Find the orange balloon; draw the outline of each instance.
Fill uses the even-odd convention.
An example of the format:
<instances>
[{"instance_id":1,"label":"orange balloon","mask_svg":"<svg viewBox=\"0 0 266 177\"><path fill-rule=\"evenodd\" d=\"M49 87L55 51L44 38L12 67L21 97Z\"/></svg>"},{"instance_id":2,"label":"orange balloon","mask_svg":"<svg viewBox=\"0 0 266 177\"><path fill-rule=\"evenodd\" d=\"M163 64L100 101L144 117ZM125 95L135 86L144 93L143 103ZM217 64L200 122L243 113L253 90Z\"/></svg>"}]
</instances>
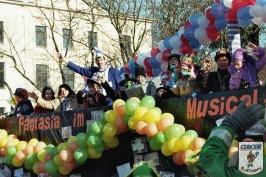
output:
<instances>
[{"instance_id":1,"label":"orange balloon","mask_svg":"<svg viewBox=\"0 0 266 177\"><path fill-rule=\"evenodd\" d=\"M66 171L72 171L76 165L75 161L73 160L69 162L64 162L63 166Z\"/></svg>"},{"instance_id":2,"label":"orange balloon","mask_svg":"<svg viewBox=\"0 0 266 177\"><path fill-rule=\"evenodd\" d=\"M194 138L193 145L192 146L193 150L201 149L205 143L205 140L201 138L196 138L195 140Z\"/></svg>"},{"instance_id":3,"label":"orange balloon","mask_svg":"<svg viewBox=\"0 0 266 177\"><path fill-rule=\"evenodd\" d=\"M46 162L53 159L50 153L51 152L47 152L45 155L45 162Z\"/></svg>"},{"instance_id":4,"label":"orange balloon","mask_svg":"<svg viewBox=\"0 0 266 177\"><path fill-rule=\"evenodd\" d=\"M13 134L11 134L7 136L9 137L7 138L12 139L17 139L17 136Z\"/></svg>"},{"instance_id":5,"label":"orange balloon","mask_svg":"<svg viewBox=\"0 0 266 177\"><path fill-rule=\"evenodd\" d=\"M158 129L156 123L152 122L154 123L149 123L146 127L146 132L148 136L153 137L158 133Z\"/></svg>"},{"instance_id":6,"label":"orange balloon","mask_svg":"<svg viewBox=\"0 0 266 177\"><path fill-rule=\"evenodd\" d=\"M37 143L34 147L34 153L35 153L46 147L46 144L43 142L41 141Z\"/></svg>"},{"instance_id":7,"label":"orange balloon","mask_svg":"<svg viewBox=\"0 0 266 177\"><path fill-rule=\"evenodd\" d=\"M7 148L10 146L14 145L14 142L12 141L8 141L6 145Z\"/></svg>"},{"instance_id":8,"label":"orange balloon","mask_svg":"<svg viewBox=\"0 0 266 177\"><path fill-rule=\"evenodd\" d=\"M233 154L234 152L238 151L238 147L232 147L229 149L228 155L229 159Z\"/></svg>"},{"instance_id":9,"label":"orange balloon","mask_svg":"<svg viewBox=\"0 0 266 177\"><path fill-rule=\"evenodd\" d=\"M146 131L147 128L145 128L149 125L145 122L143 121L138 121L138 122L135 127L135 129L138 134L145 135L147 134Z\"/></svg>"},{"instance_id":10,"label":"orange balloon","mask_svg":"<svg viewBox=\"0 0 266 177\"><path fill-rule=\"evenodd\" d=\"M26 150L20 150L16 152L15 156L19 162L24 162L26 159L27 154Z\"/></svg>"},{"instance_id":11,"label":"orange balloon","mask_svg":"<svg viewBox=\"0 0 266 177\"><path fill-rule=\"evenodd\" d=\"M128 100L135 100L139 103L140 103L140 99L136 97L132 97Z\"/></svg>"},{"instance_id":12,"label":"orange balloon","mask_svg":"<svg viewBox=\"0 0 266 177\"><path fill-rule=\"evenodd\" d=\"M191 150L188 150L184 151L184 152L182 156L182 159L185 164L186 164L185 160L191 155L193 154L193 151Z\"/></svg>"},{"instance_id":13,"label":"orange balloon","mask_svg":"<svg viewBox=\"0 0 266 177\"><path fill-rule=\"evenodd\" d=\"M69 146L69 150L73 152L78 148L79 148L79 146L76 141L74 141L70 143Z\"/></svg>"},{"instance_id":14,"label":"orange balloon","mask_svg":"<svg viewBox=\"0 0 266 177\"><path fill-rule=\"evenodd\" d=\"M121 132L119 133L124 133L128 131L128 127L123 128L125 129L117 129L117 131Z\"/></svg>"},{"instance_id":15,"label":"orange balloon","mask_svg":"<svg viewBox=\"0 0 266 177\"><path fill-rule=\"evenodd\" d=\"M182 158L184 151L180 151L178 152L173 154L173 157L172 157L175 164L179 165L183 165L184 163L182 159Z\"/></svg>"},{"instance_id":16,"label":"orange balloon","mask_svg":"<svg viewBox=\"0 0 266 177\"><path fill-rule=\"evenodd\" d=\"M34 147L32 145L28 144L27 145L25 149L28 155L29 154L33 154L34 152Z\"/></svg>"},{"instance_id":17,"label":"orange balloon","mask_svg":"<svg viewBox=\"0 0 266 177\"><path fill-rule=\"evenodd\" d=\"M74 153L68 149L66 149L62 150L59 154L59 157L61 161L66 162L71 162L74 158Z\"/></svg>"},{"instance_id":18,"label":"orange balloon","mask_svg":"<svg viewBox=\"0 0 266 177\"><path fill-rule=\"evenodd\" d=\"M45 166L46 162L43 162L39 163L37 167L37 171L40 173L45 173Z\"/></svg>"},{"instance_id":19,"label":"orange balloon","mask_svg":"<svg viewBox=\"0 0 266 177\"><path fill-rule=\"evenodd\" d=\"M6 156L7 154L7 148L5 146L4 148L0 148L0 152L2 156Z\"/></svg>"},{"instance_id":20,"label":"orange balloon","mask_svg":"<svg viewBox=\"0 0 266 177\"><path fill-rule=\"evenodd\" d=\"M128 126L124 123L123 118L123 117L118 116L115 121L115 125L117 128L118 129L123 129L127 127Z\"/></svg>"},{"instance_id":21,"label":"orange balloon","mask_svg":"<svg viewBox=\"0 0 266 177\"><path fill-rule=\"evenodd\" d=\"M123 117L126 113L125 107L125 103L121 102L123 103L118 103L115 108L115 112L116 111L118 115Z\"/></svg>"},{"instance_id":22,"label":"orange balloon","mask_svg":"<svg viewBox=\"0 0 266 177\"><path fill-rule=\"evenodd\" d=\"M159 131L165 131L163 132L167 131L167 128L174 123L174 121L171 117L165 116L163 117L159 120L158 125Z\"/></svg>"}]
</instances>

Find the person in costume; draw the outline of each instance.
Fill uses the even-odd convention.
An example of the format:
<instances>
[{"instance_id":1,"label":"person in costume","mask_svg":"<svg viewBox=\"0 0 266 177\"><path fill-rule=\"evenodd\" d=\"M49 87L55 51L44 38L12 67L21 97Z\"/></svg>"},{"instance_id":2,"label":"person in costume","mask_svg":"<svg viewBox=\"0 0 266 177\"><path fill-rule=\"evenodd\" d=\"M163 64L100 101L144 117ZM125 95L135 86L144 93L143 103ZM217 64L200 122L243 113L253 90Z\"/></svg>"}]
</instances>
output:
<instances>
[{"instance_id":1,"label":"person in costume","mask_svg":"<svg viewBox=\"0 0 266 177\"><path fill-rule=\"evenodd\" d=\"M231 62L231 58L230 53L225 50L221 50L217 52L216 51L215 59L215 63L216 61L218 67L216 71L212 72L209 71L211 67L211 60L209 59L205 59L203 65L203 69L199 71L199 72L196 78L196 83L199 88L200 88L200 92L204 94L204 93L228 91L230 90L229 86L230 74L228 71L228 66L229 66Z\"/></svg>"},{"instance_id":2,"label":"person in costume","mask_svg":"<svg viewBox=\"0 0 266 177\"><path fill-rule=\"evenodd\" d=\"M259 80L258 82L257 76L258 72L265 66L266 62L265 50L261 47L259 47L252 43L248 43L248 47L253 51L253 55L258 58L256 59L249 55L245 49L240 48L235 51L232 56L232 62L228 69L228 70L231 75L230 81L229 82L230 86L229 86L231 90L247 88L251 87L255 87L259 85Z\"/></svg>"},{"instance_id":3,"label":"person in costume","mask_svg":"<svg viewBox=\"0 0 266 177\"><path fill-rule=\"evenodd\" d=\"M233 155L229 160L228 153L229 149L235 135L235 134L240 135L244 134L246 130L247 130L259 121L260 117L264 115L264 107L256 103L250 105L246 107L246 103L249 102L247 98L241 102L236 110L232 114L225 118L220 126L214 128L211 133L209 137L205 143L200 153L199 160L201 166L207 173L213 177L239 177L250 176L243 173L239 171L238 163L238 159L231 158L235 155ZM257 177L266 177L266 170L264 170L261 172L252 176ZM266 157L264 153L264 161L263 168L266 168Z\"/></svg>"},{"instance_id":4,"label":"person in costume","mask_svg":"<svg viewBox=\"0 0 266 177\"><path fill-rule=\"evenodd\" d=\"M143 161L141 162L140 162L134 165L133 169L129 172L129 174L124 177L160 177L159 173L157 171L153 165L152 166L152 162L147 162Z\"/></svg>"},{"instance_id":5,"label":"person in costume","mask_svg":"<svg viewBox=\"0 0 266 177\"><path fill-rule=\"evenodd\" d=\"M158 88L157 90L158 96L164 99L179 96L186 96L191 94L195 91L197 90L195 82L195 75L194 70L193 59L185 56L181 61L181 56L178 54L171 54L168 58L169 62L168 63L168 68L167 70L160 74L161 82L162 87Z\"/></svg>"},{"instance_id":6,"label":"person in costume","mask_svg":"<svg viewBox=\"0 0 266 177\"><path fill-rule=\"evenodd\" d=\"M59 59L66 63L68 68L72 70L77 73L82 74L80 75L85 76L88 78L92 78L95 73L99 73L108 83L111 88L112 88L114 92L118 91L122 91L124 89L118 84L121 82L121 78L119 74L119 71L116 69L108 66L107 63L106 59L102 52L97 48L95 46L95 58L97 66L98 67L92 67L89 69L81 67L68 60L64 58L62 54L58 52L57 54ZM106 96L107 94L103 87L101 87L101 93L105 95Z\"/></svg>"}]
</instances>

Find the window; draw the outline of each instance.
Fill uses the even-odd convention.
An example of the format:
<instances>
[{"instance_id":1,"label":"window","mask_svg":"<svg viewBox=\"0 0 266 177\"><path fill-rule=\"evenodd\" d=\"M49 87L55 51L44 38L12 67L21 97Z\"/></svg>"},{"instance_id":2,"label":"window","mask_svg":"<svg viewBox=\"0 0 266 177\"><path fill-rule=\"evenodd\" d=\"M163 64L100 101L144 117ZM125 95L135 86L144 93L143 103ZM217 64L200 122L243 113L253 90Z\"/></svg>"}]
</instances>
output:
<instances>
[{"instance_id":1,"label":"window","mask_svg":"<svg viewBox=\"0 0 266 177\"><path fill-rule=\"evenodd\" d=\"M98 46L97 33L97 32L88 31L88 47L92 49L95 47L93 46Z\"/></svg>"},{"instance_id":2,"label":"window","mask_svg":"<svg viewBox=\"0 0 266 177\"><path fill-rule=\"evenodd\" d=\"M5 112L5 107L0 107L0 114L6 113Z\"/></svg>"},{"instance_id":3,"label":"window","mask_svg":"<svg viewBox=\"0 0 266 177\"><path fill-rule=\"evenodd\" d=\"M126 35L122 35L121 38L121 42L123 49L122 47L122 51L124 51L125 56L128 58L130 58L131 54L131 36Z\"/></svg>"},{"instance_id":4,"label":"window","mask_svg":"<svg viewBox=\"0 0 266 177\"><path fill-rule=\"evenodd\" d=\"M47 65L45 65L37 64L36 67L36 79L37 87L41 89L46 86L48 85L47 82L47 75L48 69Z\"/></svg>"},{"instance_id":5,"label":"window","mask_svg":"<svg viewBox=\"0 0 266 177\"><path fill-rule=\"evenodd\" d=\"M3 21L0 21L0 43L3 43L4 41L4 28Z\"/></svg>"},{"instance_id":6,"label":"window","mask_svg":"<svg viewBox=\"0 0 266 177\"><path fill-rule=\"evenodd\" d=\"M36 40L36 46L42 47L46 47L47 45L47 40L46 27L42 26L35 26Z\"/></svg>"},{"instance_id":7,"label":"window","mask_svg":"<svg viewBox=\"0 0 266 177\"><path fill-rule=\"evenodd\" d=\"M72 48L72 30L68 29L63 29L63 48L67 48L70 49Z\"/></svg>"},{"instance_id":8,"label":"window","mask_svg":"<svg viewBox=\"0 0 266 177\"><path fill-rule=\"evenodd\" d=\"M72 90L74 89L74 81L75 73L73 71L66 67L65 68L64 66L63 71L65 78L65 82L64 83L69 85Z\"/></svg>"},{"instance_id":9,"label":"window","mask_svg":"<svg viewBox=\"0 0 266 177\"><path fill-rule=\"evenodd\" d=\"M4 79L4 62L0 62L0 88L3 88L4 86L4 81L3 83Z\"/></svg>"}]
</instances>

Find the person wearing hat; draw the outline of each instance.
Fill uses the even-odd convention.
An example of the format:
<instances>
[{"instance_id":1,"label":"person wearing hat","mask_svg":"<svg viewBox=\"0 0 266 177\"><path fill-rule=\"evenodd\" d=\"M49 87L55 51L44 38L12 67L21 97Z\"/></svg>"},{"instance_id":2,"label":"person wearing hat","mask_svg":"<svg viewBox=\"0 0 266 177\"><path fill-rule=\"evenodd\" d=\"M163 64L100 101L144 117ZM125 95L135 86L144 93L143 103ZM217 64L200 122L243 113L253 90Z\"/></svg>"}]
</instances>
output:
<instances>
[{"instance_id":1,"label":"person wearing hat","mask_svg":"<svg viewBox=\"0 0 266 177\"><path fill-rule=\"evenodd\" d=\"M123 91L123 87L122 87L118 84L121 82L121 78L119 74L119 71L116 69L108 66L107 63L106 59L102 52L96 47L95 48L95 59L97 66L98 67L92 67L88 69L79 66L70 61L69 61L65 58L64 58L62 54L58 52L57 54L59 59L67 64L67 67L75 72L87 77L88 78L92 78L95 73L99 73L108 83L111 88L112 88L114 92L119 91ZM104 88L102 87L100 91L100 92L106 96L107 94Z\"/></svg>"},{"instance_id":2,"label":"person wearing hat","mask_svg":"<svg viewBox=\"0 0 266 177\"><path fill-rule=\"evenodd\" d=\"M119 84L120 86L124 88L125 91L128 87L129 88L137 82L137 80L133 78L131 74L122 73L121 76L120 74L122 80L121 81Z\"/></svg>"},{"instance_id":3,"label":"person wearing hat","mask_svg":"<svg viewBox=\"0 0 266 177\"><path fill-rule=\"evenodd\" d=\"M230 90L229 86L230 74L228 71L228 66L230 65L231 61L231 57L230 53L225 50L221 50L217 52L216 53L215 57L215 61L217 64L217 71L211 72L209 71L211 67L211 59L208 58L204 60L203 65L203 69L199 71L199 72L196 78L196 83L197 85L200 89L201 93L220 92L224 91L228 91Z\"/></svg>"},{"instance_id":4,"label":"person wearing hat","mask_svg":"<svg viewBox=\"0 0 266 177\"><path fill-rule=\"evenodd\" d=\"M134 165L133 169L124 177L160 177L160 175L159 174L155 168L152 164L152 162L147 162L144 161L140 162Z\"/></svg>"},{"instance_id":5,"label":"person wearing hat","mask_svg":"<svg viewBox=\"0 0 266 177\"><path fill-rule=\"evenodd\" d=\"M220 126L214 128L211 133L209 137L202 148L199 157L199 161L200 165L210 176L215 177L242 177L246 176L259 177L266 177L266 162L266 157L263 153L263 158L261 162L261 166L263 166L263 171L257 173L253 170L257 170L255 166L250 168L247 164L244 168L245 168L251 172L250 175L245 174L239 170L239 161L244 158L238 156L238 152L232 155L230 159L228 156L228 152L231 145L236 134L238 135L245 134L245 131L250 128L259 121L259 119L263 116L265 112L265 108L257 103L252 104L249 106L245 106L249 99L247 98L241 102L236 110L230 115L224 119Z\"/></svg>"},{"instance_id":6,"label":"person wearing hat","mask_svg":"<svg viewBox=\"0 0 266 177\"><path fill-rule=\"evenodd\" d=\"M232 58L232 62L228 69L228 70L231 75L230 82L229 82L231 90L248 88L251 87L256 87L260 84L257 78L257 75L261 69L265 66L266 62L265 51L263 47L259 47L252 43L248 43L248 47L253 51L253 55L258 59L253 58L252 56L248 55L246 50L241 48L238 49L233 53Z\"/></svg>"},{"instance_id":7,"label":"person wearing hat","mask_svg":"<svg viewBox=\"0 0 266 177\"><path fill-rule=\"evenodd\" d=\"M29 96L28 91L22 88L17 88L14 94L17 101L17 104L14 111L13 116L17 117L25 115L31 115L34 111L33 105L32 104L30 100L29 101Z\"/></svg>"}]
</instances>

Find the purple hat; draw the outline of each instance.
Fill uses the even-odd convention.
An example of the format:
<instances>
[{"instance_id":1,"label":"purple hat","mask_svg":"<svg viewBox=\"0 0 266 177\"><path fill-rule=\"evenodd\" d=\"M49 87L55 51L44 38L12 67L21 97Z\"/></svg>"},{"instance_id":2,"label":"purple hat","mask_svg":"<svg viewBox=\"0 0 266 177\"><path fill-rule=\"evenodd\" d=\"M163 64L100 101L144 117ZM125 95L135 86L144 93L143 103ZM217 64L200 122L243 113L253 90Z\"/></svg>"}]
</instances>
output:
<instances>
[{"instance_id":1,"label":"purple hat","mask_svg":"<svg viewBox=\"0 0 266 177\"><path fill-rule=\"evenodd\" d=\"M238 61L242 62L246 62L247 53L245 49L241 48L238 49L233 53L232 58L232 62L240 62Z\"/></svg>"}]
</instances>

